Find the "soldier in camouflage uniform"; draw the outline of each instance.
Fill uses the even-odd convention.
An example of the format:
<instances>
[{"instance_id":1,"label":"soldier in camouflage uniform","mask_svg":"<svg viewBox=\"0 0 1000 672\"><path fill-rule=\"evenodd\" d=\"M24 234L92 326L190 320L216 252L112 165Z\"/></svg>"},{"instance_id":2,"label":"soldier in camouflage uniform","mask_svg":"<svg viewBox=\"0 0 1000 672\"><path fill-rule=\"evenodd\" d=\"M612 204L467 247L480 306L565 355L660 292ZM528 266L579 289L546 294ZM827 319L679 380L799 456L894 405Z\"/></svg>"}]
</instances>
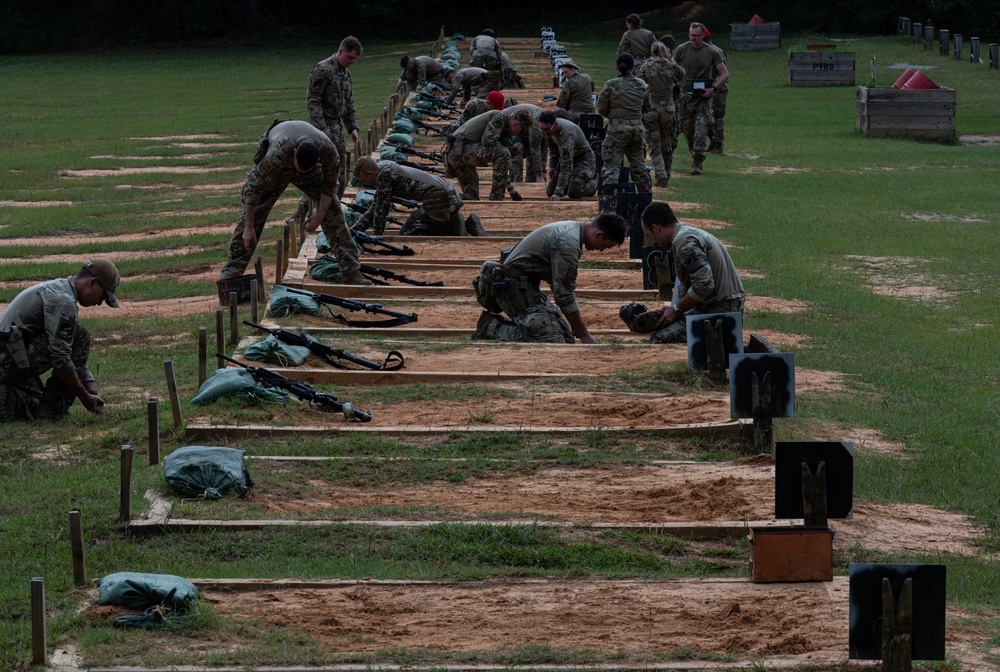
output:
<instances>
[{"instance_id":1,"label":"soldier in camouflage uniform","mask_svg":"<svg viewBox=\"0 0 1000 672\"><path fill-rule=\"evenodd\" d=\"M411 91L421 91L429 82L442 86L447 86L454 72L430 56L419 56L415 58L408 56L403 56L400 61L400 65L403 69L394 91L394 95L406 84Z\"/></svg>"},{"instance_id":2,"label":"soldier in camouflage uniform","mask_svg":"<svg viewBox=\"0 0 1000 672\"><path fill-rule=\"evenodd\" d=\"M462 95L462 102L468 103L474 96L478 98L485 98L488 92L483 86L487 71L483 68L470 66L459 70L455 74L452 84L452 89L446 100L447 104L452 104L460 92ZM483 91L480 97L480 91Z\"/></svg>"},{"instance_id":3,"label":"soldier in camouflage uniform","mask_svg":"<svg viewBox=\"0 0 1000 672\"><path fill-rule=\"evenodd\" d=\"M540 115L538 125L546 140L552 160L552 166L548 172L549 181L546 186L546 194L554 201L559 201L563 195L573 199L593 196L597 191L596 168L596 156L581 128L567 119L558 119L553 111L545 111Z\"/></svg>"},{"instance_id":4,"label":"soldier in camouflage uniform","mask_svg":"<svg viewBox=\"0 0 1000 672\"><path fill-rule=\"evenodd\" d=\"M713 116L712 123L707 130L707 135L709 143L705 153L724 154L724 132L729 86L728 77L716 91L712 99ZM727 55L723 49L712 42L707 43L716 48L721 54L723 63L727 65ZM719 74L717 70L713 70L712 76L718 79ZM709 36L707 27L705 33L706 41Z\"/></svg>"},{"instance_id":5,"label":"soldier in camouflage uniform","mask_svg":"<svg viewBox=\"0 0 1000 672\"><path fill-rule=\"evenodd\" d=\"M704 42L704 25L696 22L689 26L689 42L679 45L674 53L674 61L684 69L687 80L711 80L701 93L687 93L682 96L680 113L681 129L685 136L693 161L690 174L697 175L702 174L705 155L707 130L713 120L712 99L717 90L724 85L730 75L719 50ZM712 77L713 69L718 73L718 77Z\"/></svg>"},{"instance_id":6,"label":"soldier in camouflage uniform","mask_svg":"<svg viewBox=\"0 0 1000 672\"><path fill-rule=\"evenodd\" d=\"M524 163L527 158L527 172L524 180L528 182L544 182L546 172L545 167L547 156L544 136L538 127L538 120L543 111L541 107L531 104L526 103L505 106L504 113L508 115L515 114L521 110L527 110L531 115L533 123L530 127L522 126L519 145L511 148L512 167L511 174L511 182L521 182L524 175Z\"/></svg>"},{"instance_id":7,"label":"soldier in camouflage uniform","mask_svg":"<svg viewBox=\"0 0 1000 672\"><path fill-rule=\"evenodd\" d=\"M75 275L37 284L21 291L0 315L0 332L9 332L10 341L0 341L0 424L17 419L53 419L65 416L75 399L79 399L85 408L92 413L102 413L106 404L97 393L93 376L87 366L91 343L90 334L78 320L78 305L86 307L99 305L105 301L112 309L120 306L115 294L121 279L113 263L103 259L86 261ZM53 373L43 385L41 376L51 369Z\"/></svg>"},{"instance_id":8,"label":"soldier in camouflage uniform","mask_svg":"<svg viewBox=\"0 0 1000 672\"><path fill-rule=\"evenodd\" d=\"M492 91L501 89L502 71L502 50L492 30L486 28L483 33L473 38L470 44L471 66L484 68L487 72L485 86L488 91Z\"/></svg>"},{"instance_id":9,"label":"soldier in camouflage uniform","mask_svg":"<svg viewBox=\"0 0 1000 672\"><path fill-rule=\"evenodd\" d=\"M472 338L507 341L573 343L574 336L584 343L597 343L596 339L590 334L581 315L575 294L579 260L584 250L604 250L623 244L627 223L615 213L604 213L591 222L563 221L546 224L527 235L500 262L486 261L474 283L478 301L486 309L481 315ZM543 280L550 285L555 305L540 291L540 284ZM509 319L502 317L501 312L506 313Z\"/></svg>"},{"instance_id":10,"label":"soldier in camouflage uniform","mask_svg":"<svg viewBox=\"0 0 1000 672\"><path fill-rule=\"evenodd\" d=\"M561 67L564 80L556 105L559 110L555 114L579 124L581 114L595 114L595 109L593 97L594 85L592 78L588 75L580 72L579 66L570 60L564 62Z\"/></svg>"},{"instance_id":11,"label":"soldier in camouflage uniform","mask_svg":"<svg viewBox=\"0 0 1000 672\"><path fill-rule=\"evenodd\" d=\"M687 338L686 317L700 314L743 312L746 294L737 270L727 250L715 236L703 230L680 223L667 202L657 201L646 207L642 215L643 232L658 245L669 245L676 264L679 298L675 305L648 312L635 311L635 305L623 307L622 316L630 330L640 333L653 332L650 341L654 343L685 343Z\"/></svg>"},{"instance_id":12,"label":"soldier in camouflage uniform","mask_svg":"<svg viewBox=\"0 0 1000 672\"><path fill-rule=\"evenodd\" d=\"M447 132L450 135L455 133L464 124L475 117L492 110L503 110L505 107L505 101L504 94L499 91L491 91L483 98L474 98L469 100L458 119L448 127Z\"/></svg>"},{"instance_id":13,"label":"soldier in camouflage uniform","mask_svg":"<svg viewBox=\"0 0 1000 672\"><path fill-rule=\"evenodd\" d=\"M668 187L674 151L677 145L679 130L679 118L675 104L675 90L684 81L684 70L670 59L670 51L664 43L655 41L652 48L652 57L641 66L635 76L649 84L653 109L643 117L643 124L656 179L656 187Z\"/></svg>"},{"instance_id":14,"label":"soldier in camouflage uniform","mask_svg":"<svg viewBox=\"0 0 1000 672\"><path fill-rule=\"evenodd\" d=\"M314 66L310 73L306 103L310 122L317 128L324 132L334 144L340 157L339 163L342 173L339 179L337 198L342 197L347 181L347 158L343 135L345 129L352 136L355 153L357 157L359 137L357 118L353 100L352 79L348 70L362 54L362 45L354 36L343 38L336 53ZM300 202L300 215L303 206Z\"/></svg>"},{"instance_id":15,"label":"soldier in camouflage uniform","mask_svg":"<svg viewBox=\"0 0 1000 672\"><path fill-rule=\"evenodd\" d=\"M501 88L509 89L514 88L522 89L526 88L521 77L517 72L512 60L506 52L501 51Z\"/></svg>"},{"instance_id":16,"label":"soldier in camouflage uniform","mask_svg":"<svg viewBox=\"0 0 1000 672\"><path fill-rule=\"evenodd\" d=\"M632 55L637 66L641 65L644 61L650 57L652 44L656 39L654 33L642 27L642 19L638 14L632 13L626 17L627 30L623 34L617 49L617 54L628 53Z\"/></svg>"},{"instance_id":17,"label":"soldier in camouflage uniform","mask_svg":"<svg viewBox=\"0 0 1000 672\"><path fill-rule=\"evenodd\" d=\"M643 133L643 118L652 108L648 84L632 75L634 60L630 54L624 53L618 56L616 63L620 76L607 81L598 97L597 112L609 120L606 135L601 148L602 165L601 184L614 184L618 182L618 174L624 158L628 159L631 178L639 192L652 192L652 183L645 165L645 149Z\"/></svg>"},{"instance_id":18,"label":"soldier in camouflage uniform","mask_svg":"<svg viewBox=\"0 0 1000 672\"><path fill-rule=\"evenodd\" d=\"M450 173L456 177L462 190L462 199L467 200L479 200L479 179L476 166L493 164L492 185L489 200L503 201L505 188L514 200L521 200L511 181L511 151L512 139L520 135L524 125L530 126L533 122L529 111L523 110L508 117L503 111L494 110L473 118L464 124L453 134L448 136L448 144L445 156Z\"/></svg>"},{"instance_id":19,"label":"soldier in camouflage uniform","mask_svg":"<svg viewBox=\"0 0 1000 672\"><path fill-rule=\"evenodd\" d=\"M478 216L473 212L464 221L459 213L463 202L453 186L441 178L414 168L391 163L381 166L371 157L363 157L356 162L354 175L368 187L375 189L375 196L372 204L353 229L364 231L371 227L376 235L383 235L393 196L420 202L420 206L412 212L400 230L400 235L460 236L477 236L486 235Z\"/></svg>"},{"instance_id":20,"label":"soldier in camouflage uniform","mask_svg":"<svg viewBox=\"0 0 1000 672\"><path fill-rule=\"evenodd\" d=\"M339 263L345 284L367 285L371 283L361 274L357 250L347 226L340 202L336 196L340 172L340 158L336 147L326 134L304 121L275 122L262 137L254 157L254 162L241 193L243 212L238 222L229 247L228 261L220 273L220 280L240 277L248 265L271 210L289 184L293 184L312 200L318 202L317 211L309 220L305 230L314 231L321 226Z\"/></svg>"}]
</instances>

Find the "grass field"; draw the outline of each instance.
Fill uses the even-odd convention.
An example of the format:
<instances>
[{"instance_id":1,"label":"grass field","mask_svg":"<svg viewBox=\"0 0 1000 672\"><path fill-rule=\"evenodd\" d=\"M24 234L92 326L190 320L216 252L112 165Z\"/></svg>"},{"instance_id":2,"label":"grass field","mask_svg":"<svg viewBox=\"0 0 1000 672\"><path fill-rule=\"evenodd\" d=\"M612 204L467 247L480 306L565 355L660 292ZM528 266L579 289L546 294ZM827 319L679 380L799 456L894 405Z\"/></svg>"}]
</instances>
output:
<instances>
[{"instance_id":1,"label":"grass field","mask_svg":"<svg viewBox=\"0 0 1000 672\"><path fill-rule=\"evenodd\" d=\"M730 223L722 234L739 266L761 274L745 283L751 295L806 301L810 309L800 313L752 312L747 327L802 334L806 343L795 351L797 365L849 374L849 391L799 397L796 419L776 423L778 439L807 438L814 423L874 429L905 447L905 456L867 454L855 463L855 496L871 500L922 503L969 514L982 529L979 557L877 556L878 561L948 563L948 602L965 607L1000 645L1000 571L993 555L1000 551L1000 367L997 185L1000 173L1000 74L921 51L907 40L883 37L841 44L856 51L857 84L867 84L872 57L878 85L891 84L905 66L919 65L935 82L958 90L958 134L992 136L991 144L944 144L865 138L855 130L854 88L801 89L787 86L786 51L728 54L732 73L725 157L709 156L703 177L672 180L668 199L707 205L698 215ZM165 282L161 279L219 268L230 233L183 233L153 241L99 244L77 242L78 233L112 236L227 225L236 220L239 189L257 139L274 118L303 118L307 71L330 47L302 45L270 50L169 51L0 58L4 95L0 99L0 239L45 236L46 243L5 246L0 271L0 301L9 301L24 285L74 272L80 263L44 260L44 256L148 249L152 257L121 261L122 301L211 295L209 282ZM509 538L481 538L475 528L442 542L432 532L376 535L344 526L336 546L321 531L172 535L135 540L123 536L117 522L118 446L146 442L146 396L163 396L163 359L173 359L181 381L196 380L196 327L213 323L211 314L128 322L82 316L97 341L91 365L110 411L90 417L77 404L67 422L5 426L0 455L0 669L15 669L30 660L29 579L44 576L50 611L49 644L80 639L95 662L124 647L140 653L154 638L131 637L73 618L80 596L72 583L66 512L79 506L85 518L88 575L95 577L125 569L200 577L364 576L481 578L487 576L730 576L746 574L730 548L689 560L673 559L680 541L605 535L579 540L539 530L508 529ZM398 75L399 54L427 49L425 44L367 44L365 58L352 68L359 120L377 117ZM520 459L579 460L579 450L560 451L517 435L444 442L419 455L489 455ZM569 45L571 55L598 84L613 74L614 42L590 40ZM320 446L268 445L269 453L328 452L365 456L410 451L391 442L337 441ZM459 478L488 468L475 462L461 469L398 470L378 477L419 482ZM259 652L279 649L302 665L318 660L309 642L287 642L278 634L250 644ZM110 169L131 164L197 168L189 172L74 177L61 171ZM201 157L173 137L208 136L220 146ZM227 628L209 610L180 633L196 642L199 628ZM160 482L161 471L136 462L136 493ZM632 459L629 446L618 446L613 456L587 458L605 464ZM167 428L165 450L184 444L182 432ZM234 419L256 416L233 405L218 411ZM431 401L444 390L395 391ZM733 447L708 448L717 459L731 459ZM277 227L265 232L262 250L272 250ZM377 480L361 468L341 478ZM67 202L36 208L3 202ZM680 151L673 167L684 172L687 157ZM195 386L182 381L182 398L191 398ZM162 215L216 209L220 214Z\"/></svg>"}]
</instances>

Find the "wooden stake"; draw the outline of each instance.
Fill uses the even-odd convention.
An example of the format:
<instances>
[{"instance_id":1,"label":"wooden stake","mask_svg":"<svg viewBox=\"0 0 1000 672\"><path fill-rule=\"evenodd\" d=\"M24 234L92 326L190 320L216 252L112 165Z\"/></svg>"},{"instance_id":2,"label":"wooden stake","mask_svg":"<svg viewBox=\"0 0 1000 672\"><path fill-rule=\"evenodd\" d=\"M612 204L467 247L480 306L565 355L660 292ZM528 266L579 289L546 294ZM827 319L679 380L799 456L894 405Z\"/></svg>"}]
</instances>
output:
<instances>
[{"instance_id":1,"label":"wooden stake","mask_svg":"<svg viewBox=\"0 0 1000 672\"><path fill-rule=\"evenodd\" d=\"M882 637L883 672L912 672L912 629L913 625L912 586L912 578L904 579L898 600L894 597L889 578L883 578L882 583L883 602Z\"/></svg>"},{"instance_id":2,"label":"wooden stake","mask_svg":"<svg viewBox=\"0 0 1000 672\"><path fill-rule=\"evenodd\" d=\"M239 332L238 309L237 301L238 297L237 293L233 292L230 299L230 344L234 346L238 345L239 341Z\"/></svg>"},{"instance_id":3,"label":"wooden stake","mask_svg":"<svg viewBox=\"0 0 1000 672\"><path fill-rule=\"evenodd\" d=\"M154 397L150 397L147 401L148 433L149 457L150 465L155 465L159 464L160 437L159 427L158 398Z\"/></svg>"},{"instance_id":4,"label":"wooden stake","mask_svg":"<svg viewBox=\"0 0 1000 672\"><path fill-rule=\"evenodd\" d=\"M199 388L203 384L207 377L207 327L199 327L198 340L198 357L199 367L198 380Z\"/></svg>"},{"instance_id":5,"label":"wooden stake","mask_svg":"<svg viewBox=\"0 0 1000 672\"><path fill-rule=\"evenodd\" d=\"M802 476L804 523L806 527L828 527L827 491L826 462L819 462L815 476L811 471L807 463L801 463Z\"/></svg>"},{"instance_id":6,"label":"wooden stake","mask_svg":"<svg viewBox=\"0 0 1000 672\"><path fill-rule=\"evenodd\" d=\"M280 242L277 246L276 253L275 276L274 284L281 284L283 277L283 248Z\"/></svg>"},{"instance_id":7,"label":"wooden stake","mask_svg":"<svg viewBox=\"0 0 1000 672\"><path fill-rule=\"evenodd\" d=\"M216 311L216 342L217 352L221 353L225 353L224 331L224 314L221 308ZM221 357L217 357L217 369L225 368L225 361Z\"/></svg>"},{"instance_id":8,"label":"wooden stake","mask_svg":"<svg viewBox=\"0 0 1000 672\"><path fill-rule=\"evenodd\" d=\"M257 283L257 301L262 304L266 301L265 288L263 268L263 264L262 259L258 256L255 263L255 271Z\"/></svg>"},{"instance_id":9,"label":"wooden stake","mask_svg":"<svg viewBox=\"0 0 1000 672\"><path fill-rule=\"evenodd\" d=\"M40 577L31 578L30 585L31 619L32 627L32 665L44 665L46 661L47 646L45 593L44 584L44 579Z\"/></svg>"},{"instance_id":10,"label":"wooden stake","mask_svg":"<svg viewBox=\"0 0 1000 672\"><path fill-rule=\"evenodd\" d=\"M299 233L295 225L286 225L289 230L289 258L297 258L298 256Z\"/></svg>"},{"instance_id":11,"label":"wooden stake","mask_svg":"<svg viewBox=\"0 0 1000 672\"><path fill-rule=\"evenodd\" d=\"M258 280L253 278L250 282L251 306L251 321L255 322L259 322L258 316L259 308L259 303L257 299L258 295Z\"/></svg>"},{"instance_id":12,"label":"wooden stake","mask_svg":"<svg viewBox=\"0 0 1000 672\"><path fill-rule=\"evenodd\" d=\"M753 415L754 425L754 444L756 449L761 452L773 452L773 426L772 403L772 389L770 377L770 372L764 374L763 379L759 379L756 373L751 373Z\"/></svg>"},{"instance_id":13,"label":"wooden stake","mask_svg":"<svg viewBox=\"0 0 1000 672\"><path fill-rule=\"evenodd\" d=\"M119 519L124 522L129 522L131 517L131 472L133 451L131 445L122 445L120 456L120 510Z\"/></svg>"},{"instance_id":14,"label":"wooden stake","mask_svg":"<svg viewBox=\"0 0 1000 672\"><path fill-rule=\"evenodd\" d=\"M283 230L283 237L282 241L283 255L282 274L286 273L289 262L291 251L291 229L289 225L285 224Z\"/></svg>"},{"instance_id":15,"label":"wooden stake","mask_svg":"<svg viewBox=\"0 0 1000 672\"><path fill-rule=\"evenodd\" d=\"M71 554L73 567L74 585L81 585L86 583L86 574L81 512L79 508L72 508L69 513L69 521L71 545Z\"/></svg>"},{"instance_id":16,"label":"wooden stake","mask_svg":"<svg viewBox=\"0 0 1000 672\"><path fill-rule=\"evenodd\" d=\"M182 421L181 416L180 405L174 369L172 360L164 360L164 367L173 416L174 427L180 426Z\"/></svg>"},{"instance_id":17,"label":"wooden stake","mask_svg":"<svg viewBox=\"0 0 1000 672\"><path fill-rule=\"evenodd\" d=\"M951 48L950 43L950 30L946 29L942 29L939 34L940 36L940 43L939 54L942 56L946 56L950 55Z\"/></svg>"}]
</instances>

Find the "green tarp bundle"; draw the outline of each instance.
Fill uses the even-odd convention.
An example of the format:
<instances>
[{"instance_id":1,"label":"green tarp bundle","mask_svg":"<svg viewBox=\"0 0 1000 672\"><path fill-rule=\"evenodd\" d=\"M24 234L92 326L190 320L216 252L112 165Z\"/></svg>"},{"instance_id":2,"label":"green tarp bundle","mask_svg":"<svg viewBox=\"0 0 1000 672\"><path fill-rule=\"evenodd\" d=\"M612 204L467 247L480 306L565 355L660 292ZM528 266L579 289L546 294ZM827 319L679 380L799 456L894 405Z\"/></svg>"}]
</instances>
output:
<instances>
[{"instance_id":1,"label":"green tarp bundle","mask_svg":"<svg viewBox=\"0 0 1000 672\"><path fill-rule=\"evenodd\" d=\"M322 314L322 308L319 302L306 295L290 292L282 285L273 285L270 306L270 313L272 317L286 317L298 314L305 314L318 316Z\"/></svg>"},{"instance_id":2,"label":"green tarp bundle","mask_svg":"<svg viewBox=\"0 0 1000 672\"><path fill-rule=\"evenodd\" d=\"M318 258L310 265L309 272L310 276L319 281L334 283L342 283L342 274L337 259L328 253Z\"/></svg>"},{"instance_id":3,"label":"green tarp bundle","mask_svg":"<svg viewBox=\"0 0 1000 672\"><path fill-rule=\"evenodd\" d=\"M385 139L385 143L397 146L404 146L410 148L412 148L414 144L414 140L412 136L405 133L395 132L388 135Z\"/></svg>"},{"instance_id":4,"label":"green tarp bundle","mask_svg":"<svg viewBox=\"0 0 1000 672\"><path fill-rule=\"evenodd\" d=\"M251 360L264 362L284 367L302 365L311 353L308 347L291 345L282 342L270 333L267 338L244 349L244 357Z\"/></svg>"},{"instance_id":5,"label":"green tarp bundle","mask_svg":"<svg viewBox=\"0 0 1000 672\"><path fill-rule=\"evenodd\" d=\"M407 160L407 155L399 151L391 145L385 145L380 149L379 154L380 159L396 162L405 161Z\"/></svg>"},{"instance_id":6,"label":"green tarp bundle","mask_svg":"<svg viewBox=\"0 0 1000 672\"><path fill-rule=\"evenodd\" d=\"M280 388L263 386L256 381L251 373L242 368L219 369L202 384L197 395L190 401L194 405L203 405L220 398L229 396L234 397L248 404L258 404L268 401L284 402L288 395L286 391Z\"/></svg>"},{"instance_id":7,"label":"green tarp bundle","mask_svg":"<svg viewBox=\"0 0 1000 672\"><path fill-rule=\"evenodd\" d=\"M397 133L401 133L412 134L416 132L416 125L411 120L401 117L393 121L392 130Z\"/></svg>"},{"instance_id":8,"label":"green tarp bundle","mask_svg":"<svg viewBox=\"0 0 1000 672\"><path fill-rule=\"evenodd\" d=\"M419 121L424 119L424 114L414 107L407 106L405 107L394 115L394 119L398 119L402 118Z\"/></svg>"},{"instance_id":9,"label":"green tarp bundle","mask_svg":"<svg viewBox=\"0 0 1000 672\"><path fill-rule=\"evenodd\" d=\"M168 483L185 497L201 497L212 500L220 499L234 488L239 496L246 497L253 485L253 481L245 465L245 451L226 447L194 446L185 446L171 452L164 461L164 474Z\"/></svg>"},{"instance_id":10,"label":"green tarp bundle","mask_svg":"<svg viewBox=\"0 0 1000 672\"><path fill-rule=\"evenodd\" d=\"M371 206L374 202L375 194L374 190L367 190L358 191L355 197L355 203L360 206L367 208Z\"/></svg>"},{"instance_id":11,"label":"green tarp bundle","mask_svg":"<svg viewBox=\"0 0 1000 672\"><path fill-rule=\"evenodd\" d=\"M188 580L175 575L126 572L117 572L95 580L99 590L99 603L103 605L115 605L138 610L145 610L143 614L119 616L112 620L117 627L128 627L149 629L166 621L171 614L180 614L195 609L199 595L197 588Z\"/></svg>"}]
</instances>

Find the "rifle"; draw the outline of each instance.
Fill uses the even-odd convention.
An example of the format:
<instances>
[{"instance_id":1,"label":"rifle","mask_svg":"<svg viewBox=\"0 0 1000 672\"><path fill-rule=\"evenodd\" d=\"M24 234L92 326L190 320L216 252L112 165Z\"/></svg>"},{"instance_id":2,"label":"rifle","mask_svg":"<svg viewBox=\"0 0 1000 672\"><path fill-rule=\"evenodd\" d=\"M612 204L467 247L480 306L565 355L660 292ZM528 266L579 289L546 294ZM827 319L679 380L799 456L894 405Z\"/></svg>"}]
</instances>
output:
<instances>
[{"instance_id":1,"label":"rifle","mask_svg":"<svg viewBox=\"0 0 1000 672\"><path fill-rule=\"evenodd\" d=\"M445 99L432 94L427 93L423 91L416 91L415 95L424 99L435 103L440 108L448 109L454 111L460 111L459 107L453 104L449 104Z\"/></svg>"},{"instance_id":2,"label":"rifle","mask_svg":"<svg viewBox=\"0 0 1000 672\"><path fill-rule=\"evenodd\" d=\"M396 161L400 165L411 167L426 172L439 174L443 175L445 171L442 170L433 166L407 161Z\"/></svg>"},{"instance_id":3,"label":"rifle","mask_svg":"<svg viewBox=\"0 0 1000 672\"><path fill-rule=\"evenodd\" d=\"M294 346L305 347L332 366L339 368L344 368L330 358L342 359L367 368L375 370L394 371L403 368L404 364L403 354L395 350L390 351L382 364L352 354L342 349L335 349L305 335L279 328L270 328L244 319L243 324L267 332L283 343Z\"/></svg>"},{"instance_id":4,"label":"rifle","mask_svg":"<svg viewBox=\"0 0 1000 672\"><path fill-rule=\"evenodd\" d=\"M416 313L404 313L385 309L379 304L368 304L358 301L326 294L308 292L303 290L287 287L287 291L308 296L319 303L327 306L332 318L347 326L364 328L371 327L389 327L417 321L418 317ZM341 315L335 315L329 307L331 304L352 311L363 311L368 313L389 315L395 319L367 322L358 322L349 320Z\"/></svg>"},{"instance_id":5,"label":"rifle","mask_svg":"<svg viewBox=\"0 0 1000 672\"><path fill-rule=\"evenodd\" d=\"M449 115L438 112L426 110L422 110L423 114L432 118L450 121L456 121L459 117L453 115Z\"/></svg>"},{"instance_id":6,"label":"rifle","mask_svg":"<svg viewBox=\"0 0 1000 672\"><path fill-rule=\"evenodd\" d=\"M445 129L435 127L425 122L414 119L411 119L415 126L422 128L428 133L432 132L437 135L442 136L446 136L447 134Z\"/></svg>"},{"instance_id":7,"label":"rifle","mask_svg":"<svg viewBox=\"0 0 1000 672\"><path fill-rule=\"evenodd\" d=\"M419 151L404 145L394 145L390 143L385 143L389 146L393 147L395 150L405 154L415 156L439 163L443 162L444 160L443 156L437 152L432 152L428 153Z\"/></svg>"},{"instance_id":8,"label":"rifle","mask_svg":"<svg viewBox=\"0 0 1000 672\"><path fill-rule=\"evenodd\" d=\"M350 229L352 235L357 243L361 245L363 251L367 253L404 256L412 256L416 254L414 250L405 245L399 246L386 242L379 237L370 235L359 229ZM365 246L376 246L375 250Z\"/></svg>"},{"instance_id":9,"label":"rifle","mask_svg":"<svg viewBox=\"0 0 1000 672\"><path fill-rule=\"evenodd\" d=\"M357 204L341 201L341 205L352 211L362 214L362 215L368 212L368 208ZM400 226L404 225L402 221L390 215L386 215L386 220Z\"/></svg>"},{"instance_id":10,"label":"rifle","mask_svg":"<svg viewBox=\"0 0 1000 672\"><path fill-rule=\"evenodd\" d=\"M430 286L441 287L445 285L443 281L430 282L416 279L400 274L394 272L387 269L373 267L362 264L360 268L361 272L367 276L378 276L383 278L396 280L405 283L417 286ZM388 285L388 283L378 281L373 278L369 277L375 284Z\"/></svg>"},{"instance_id":11,"label":"rifle","mask_svg":"<svg viewBox=\"0 0 1000 672\"><path fill-rule=\"evenodd\" d=\"M246 370L261 384L280 388L286 390L300 400L308 402L311 408L327 412L342 412L347 420L356 419L362 422L369 422L372 418L371 414L354 408L350 402L339 402L336 396L331 394L318 392L307 383L301 382L295 382L276 372L262 367L245 364L222 353L217 352L217 356Z\"/></svg>"}]
</instances>

